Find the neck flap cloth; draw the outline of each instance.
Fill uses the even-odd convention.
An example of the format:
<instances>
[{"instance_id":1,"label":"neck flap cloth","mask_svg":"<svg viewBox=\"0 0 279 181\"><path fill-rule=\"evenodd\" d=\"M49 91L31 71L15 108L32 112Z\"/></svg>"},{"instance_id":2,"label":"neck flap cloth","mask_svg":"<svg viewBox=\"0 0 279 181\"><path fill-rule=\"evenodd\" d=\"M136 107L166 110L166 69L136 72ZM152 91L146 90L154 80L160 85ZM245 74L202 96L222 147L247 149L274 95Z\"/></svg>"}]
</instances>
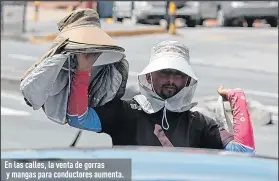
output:
<instances>
[{"instance_id":1,"label":"neck flap cloth","mask_svg":"<svg viewBox=\"0 0 279 181\"><path fill-rule=\"evenodd\" d=\"M148 114L155 113L163 109L162 122L162 126L165 130L169 129L169 125L167 120L166 113L167 110L174 112L184 112L189 110L198 104L196 102L192 103L192 100L197 87L198 80L192 69L189 59L189 51L187 47L180 43L176 41L165 41L158 44L153 48L149 64L145 67L143 71L138 76L140 91L141 94L134 96L134 100L136 100L144 111ZM152 83L150 84L147 82L146 75L156 71L162 70L163 69L173 69L182 72L191 77L191 81L189 85L190 86L186 86L182 89L174 96L164 100L154 91Z\"/></svg>"}]
</instances>

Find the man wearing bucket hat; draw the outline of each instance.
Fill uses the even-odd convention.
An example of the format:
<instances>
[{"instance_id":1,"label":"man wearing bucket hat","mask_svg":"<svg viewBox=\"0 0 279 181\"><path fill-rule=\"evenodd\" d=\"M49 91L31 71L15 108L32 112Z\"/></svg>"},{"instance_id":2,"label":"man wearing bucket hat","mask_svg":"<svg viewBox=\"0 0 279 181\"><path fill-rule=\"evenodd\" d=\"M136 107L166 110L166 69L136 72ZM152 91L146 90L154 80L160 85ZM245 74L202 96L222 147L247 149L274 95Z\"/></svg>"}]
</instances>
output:
<instances>
[{"instance_id":1,"label":"man wearing bucket hat","mask_svg":"<svg viewBox=\"0 0 279 181\"><path fill-rule=\"evenodd\" d=\"M198 104L191 102L198 84L198 80L191 67L189 59L189 51L187 47L180 43L175 41L165 41L158 44L154 47L150 58L150 62L138 76L140 91L139 95L134 96L132 100L126 101L115 99L101 106L96 107L88 106L87 100L87 92L90 87L87 82L90 80L90 72L87 67L94 65L94 59L88 57L84 54L79 55L77 60L79 66L84 68L78 68L74 76L68 103L68 112L67 116L69 125L81 129L93 131L100 133L106 133L110 135L114 145L139 145L177 147L192 147L220 149L243 152L254 152L255 147L252 127L248 112L244 93L240 90L229 90L222 87L218 89L219 94L223 96L231 103L234 123L234 134L231 134L219 126L216 121L198 112L190 110Z\"/></svg>"}]
</instances>

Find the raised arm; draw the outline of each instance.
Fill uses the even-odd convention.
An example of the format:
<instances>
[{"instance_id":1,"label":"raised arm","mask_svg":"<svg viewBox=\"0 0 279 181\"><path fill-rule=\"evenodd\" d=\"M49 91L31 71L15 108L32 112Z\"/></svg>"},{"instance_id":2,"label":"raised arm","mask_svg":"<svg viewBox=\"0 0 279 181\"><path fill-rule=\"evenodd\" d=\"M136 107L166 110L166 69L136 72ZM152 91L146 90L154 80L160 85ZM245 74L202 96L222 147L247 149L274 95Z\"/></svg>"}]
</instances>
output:
<instances>
[{"instance_id":1,"label":"raised arm","mask_svg":"<svg viewBox=\"0 0 279 181\"><path fill-rule=\"evenodd\" d=\"M241 90L232 90L227 93L227 98L230 103L232 110L233 117L233 121L234 139L226 145L225 150L233 151L246 152L254 152L255 150L254 137L252 124L249 113L245 95L243 91Z\"/></svg>"},{"instance_id":2,"label":"raised arm","mask_svg":"<svg viewBox=\"0 0 279 181\"><path fill-rule=\"evenodd\" d=\"M121 111L124 104L123 104L121 100L115 100L108 103L102 106L94 108L88 107L88 89L90 77L91 69L94 62L94 58L98 58L95 56L91 57L81 54L78 58L78 66L74 76L73 77L71 85L71 89L68 104L67 118L69 126L75 127L81 129L88 130L96 132L104 132L110 134L115 126L112 126L118 122L118 115L122 115ZM120 111L120 114L117 113Z\"/></svg>"},{"instance_id":3,"label":"raised arm","mask_svg":"<svg viewBox=\"0 0 279 181\"><path fill-rule=\"evenodd\" d=\"M251 153L255 151L254 138L252 125L249 114L245 96L244 92L241 90L228 90L222 88L218 90L219 94L225 97L230 102L232 110L233 118L233 126L234 134L229 133L223 128L219 127L216 121L208 117L204 116L200 118L205 120L206 126L205 124L204 135L202 141L202 147L208 148L219 149L224 149L228 151L243 152L249 152Z\"/></svg>"},{"instance_id":4,"label":"raised arm","mask_svg":"<svg viewBox=\"0 0 279 181\"><path fill-rule=\"evenodd\" d=\"M84 70L80 70L78 69L73 77L73 79L71 85L71 90L68 103L68 109L67 114L68 124L71 126L78 128L92 131L99 132L101 131L101 124L100 119L96 112L93 108L88 108L88 87L90 76L88 71Z\"/></svg>"}]
</instances>

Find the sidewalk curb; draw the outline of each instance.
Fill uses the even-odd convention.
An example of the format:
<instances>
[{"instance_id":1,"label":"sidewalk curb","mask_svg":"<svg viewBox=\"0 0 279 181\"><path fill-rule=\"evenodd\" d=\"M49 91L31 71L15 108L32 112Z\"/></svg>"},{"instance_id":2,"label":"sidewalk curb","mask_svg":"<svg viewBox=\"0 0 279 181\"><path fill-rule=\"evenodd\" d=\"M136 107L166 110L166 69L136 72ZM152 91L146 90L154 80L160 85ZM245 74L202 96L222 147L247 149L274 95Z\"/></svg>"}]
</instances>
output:
<instances>
[{"instance_id":1,"label":"sidewalk curb","mask_svg":"<svg viewBox=\"0 0 279 181\"><path fill-rule=\"evenodd\" d=\"M20 84L21 80L19 77L17 80L17 78L9 76L3 76L2 74L1 78L1 82L2 80L12 83Z\"/></svg>"},{"instance_id":2,"label":"sidewalk curb","mask_svg":"<svg viewBox=\"0 0 279 181\"><path fill-rule=\"evenodd\" d=\"M151 29L144 29L126 30L112 30L106 31L107 34L112 37L117 37L134 36L140 35L155 34L162 34L167 33L165 29L161 28L153 28ZM41 36L31 36L27 38L29 42L35 43L39 43L52 41L56 38L57 34L55 33L51 33L53 34L49 34Z\"/></svg>"},{"instance_id":3,"label":"sidewalk curb","mask_svg":"<svg viewBox=\"0 0 279 181\"><path fill-rule=\"evenodd\" d=\"M4 40L6 39L19 41L24 42L29 41L29 37L27 36L18 35L14 34L1 34L1 39Z\"/></svg>"}]
</instances>

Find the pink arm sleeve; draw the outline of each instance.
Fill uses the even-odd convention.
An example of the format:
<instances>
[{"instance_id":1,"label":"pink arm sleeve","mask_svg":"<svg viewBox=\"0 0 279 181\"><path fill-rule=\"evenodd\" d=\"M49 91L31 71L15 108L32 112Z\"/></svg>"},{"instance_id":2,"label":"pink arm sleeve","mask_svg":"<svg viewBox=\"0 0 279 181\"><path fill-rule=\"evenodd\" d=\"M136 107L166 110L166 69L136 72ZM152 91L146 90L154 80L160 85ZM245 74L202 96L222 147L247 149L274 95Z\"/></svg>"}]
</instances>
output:
<instances>
[{"instance_id":1,"label":"pink arm sleeve","mask_svg":"<svg viewBox=\"0 0 279 181\"><path fill-rule=\"evenodd\" d=\"M234 141L249 147L255 149L254 138L252 123L250 118L250 114L249 113L245 95L243 91L241 90L232 90L228 93L227 97L231 105L233 117L234 127L233 125L234 133Z\"/></svg>"},{"instance_id":2,"label":"pink arm sleeve","mask_svg":"<svg viewBox=\"0 0 279 181\"><path fill-rule=\"evenodd\" d=\"M88 106L88 86L90 78L90 72L86 71L75 70L77 71L73 77L69 99L68 106L68 115L73 116L81 116L87 112Z\"/></svg>"}]
</instances>

